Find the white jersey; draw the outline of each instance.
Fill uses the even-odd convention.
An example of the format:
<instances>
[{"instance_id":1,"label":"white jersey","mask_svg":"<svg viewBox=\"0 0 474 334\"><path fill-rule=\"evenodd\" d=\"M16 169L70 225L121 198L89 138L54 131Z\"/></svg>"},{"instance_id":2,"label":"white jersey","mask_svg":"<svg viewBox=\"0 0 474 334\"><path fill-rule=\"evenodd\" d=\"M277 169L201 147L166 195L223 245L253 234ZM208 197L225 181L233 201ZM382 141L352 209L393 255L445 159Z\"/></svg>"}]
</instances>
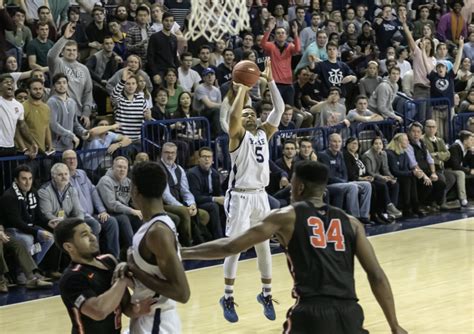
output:
<instances>
[{"instance_id":1,"label":"white jersey","mask_svg":"<svg viewBox=\"0 0 474 334\"><path fill-rule=\"evenodd\" d=\"M265 188L269 183L270 172L269 167L269 147L267 137L265 131L259 128L255 137L251 132L246 131L240 145L237 149L230 153L232 166L229 181L229 189L256 189Z\"/></svg>"},{"instance_id":2,"label":"white jersey","mask_svg":"<svg viewBox=\"0 0 474 334\"><path fill-rule=\"evenodd\" d=\"M130 333L151 333L154 321L153 320L156 316L156 310L159 309L162 314L167 311L175 311L176 307L176 301L161 295L157 296L156 295L155 291L149 289L139 281L135 279L134 280L135 287L131 299L133 303L143 300L150 297L156 297L156 302L152 307L152 311L148 314L137 318L131 319L130 326ZM152 225L156 223L162 223L168 226L172 231L175 236L177 246L178 244L177 233L175 225L169 216L163 214L155 216L149 221L141 226L133 238L133 258L139 268L149 274L154 275L162 279L166 279L157 265L151 265L142 258L139 252L139 246L145 235ZM174 329L176 333L180 331L179 327ZM181 260L179 249L178 248L177 253ZM179 326L179 317L178 322L176 326Z\"/></svg>"}]
</instances>

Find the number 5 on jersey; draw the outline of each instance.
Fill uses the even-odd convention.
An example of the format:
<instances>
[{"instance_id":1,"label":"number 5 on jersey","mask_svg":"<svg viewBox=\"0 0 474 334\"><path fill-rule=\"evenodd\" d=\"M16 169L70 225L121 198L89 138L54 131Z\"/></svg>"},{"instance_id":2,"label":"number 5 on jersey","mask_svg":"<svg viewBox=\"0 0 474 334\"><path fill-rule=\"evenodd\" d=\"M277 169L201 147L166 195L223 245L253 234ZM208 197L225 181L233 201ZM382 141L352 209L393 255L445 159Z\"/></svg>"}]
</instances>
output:
<instances>
[{"instance_id":1,"label":"number 5 on jersey","mask_svg":"<svg viewBox=\"0 0 474 334\"><path fill-rule=\"evenodd\" d=\"M261 146L256 146L255 149L256 161L259 163L263 163L264 161L264 156L261 151L263 150L263 147Z\"/></svg>"},{"instance_id":2,"label":"number 5 on jersey","mask_svg":"<svg viewBox=\"0 0 474 334\"><path fill-rule=\"evenodd\" d=\"M342 230L341 221L338 219L331 219L327 232L325 231L324 222L318 217L313 216L308 218L307 222L308 226L312 227L312 234L310 237L310 242L313 247L318 248L326 248L328 243L334 243L334 249L337 251L345 251L345 247L344 236Z\"/></svg>"}]
</instances>

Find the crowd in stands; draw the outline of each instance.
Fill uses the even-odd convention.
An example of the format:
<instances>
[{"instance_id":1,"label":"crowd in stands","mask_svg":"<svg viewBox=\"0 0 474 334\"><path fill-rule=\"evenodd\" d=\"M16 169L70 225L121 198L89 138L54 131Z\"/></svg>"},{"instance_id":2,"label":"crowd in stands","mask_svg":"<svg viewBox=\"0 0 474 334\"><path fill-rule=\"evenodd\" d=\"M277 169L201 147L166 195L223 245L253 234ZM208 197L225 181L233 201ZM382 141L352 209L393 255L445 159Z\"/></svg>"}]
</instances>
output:
<instances>
[{"instance_id":1,"label":"crowd in stands","mask_svg":"<svg viewBox=\"0 0 474 334\"><path fill-rule=\"evenodd\" d=\"M232 81L232 67L241 60L252 60L263 72L270 59L274 80L285 105L270 164L271 180L267 190L272 209L289 204L293 162L303 159L320 160L331 169L325 200L368 224L388 224L397 219L420 217L443 210L470 208L468 199L474 197L474 4L460 0L356 0L246 0L252 24L248 31L211 42L203 38L186 40L191 0L63 1L0 0L0 235L0 292L7 292L12 281L32 289L52 287L49 278L57 278L67 261L53 243L52 233L63 218L77 217L85 220L100 241L101 251L120 257L130 245L143 217L130 201L133 188L128 175L134 163L150 159L159 161L168 175L168 186L164 194L165 209L178 227L180 243L186 246L225 236L224 198L229 151L225 139L231 106L237 93ZM250 91L246 102L257 110L258 124L264 123L275 102L263 76ZM149 124L158 128L163 124L170 137L156 136L151 141L162 141L148 150L143 144L143 128ZM375 130L388 125L390 132L376 130L370 138L355 137L361 124L373 124ZM452 133L454 115L467 115L458 126L463 131Z\"/></svg>"}]
</instances>

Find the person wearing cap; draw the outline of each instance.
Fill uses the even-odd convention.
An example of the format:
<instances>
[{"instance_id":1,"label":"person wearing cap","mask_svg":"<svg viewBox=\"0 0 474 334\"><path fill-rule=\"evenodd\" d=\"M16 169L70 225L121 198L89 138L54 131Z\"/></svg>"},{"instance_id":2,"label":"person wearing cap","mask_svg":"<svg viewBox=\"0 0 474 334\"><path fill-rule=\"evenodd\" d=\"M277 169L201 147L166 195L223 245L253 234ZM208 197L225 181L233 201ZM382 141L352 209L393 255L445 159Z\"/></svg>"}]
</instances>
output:
<instances>
[{"instance_id":1,"label":"person wearing cap","mask_svg":"<svg viewBox=\"0 0 474 334\"><path fill-rule=\"evenodd\" d=\"M212 84L215 82L215 70L208 66L202 73L203 83L198 86L194 94L193 105L194 111L199 113L200 116L206 117L209 121L211 129L211 137L215 138L218 134L220 130L220 109L222 98L220 90Z\"/></svg>"},{"instance_id":2,"label":"person wearing cap","mask_svg":"<svg viewBox=\"0 0 474 334\"><path fill-rule=\"evenodd\" d=\"M447 98L449 101L449 106L451 109L451 114L454 114L454 79L461 63L462 56L462 52L458 52L453 68L449 69L448 61L444 60L437 61L436 68L427 75L430 82L430 94L431 98ZM438 136L447 140L449 123L448 112L446 106L433 107L433 118L438 126ZM464 38L461 36L459 40L459 46L461 50L464 43Z\"/></svg>"}]
</instances>

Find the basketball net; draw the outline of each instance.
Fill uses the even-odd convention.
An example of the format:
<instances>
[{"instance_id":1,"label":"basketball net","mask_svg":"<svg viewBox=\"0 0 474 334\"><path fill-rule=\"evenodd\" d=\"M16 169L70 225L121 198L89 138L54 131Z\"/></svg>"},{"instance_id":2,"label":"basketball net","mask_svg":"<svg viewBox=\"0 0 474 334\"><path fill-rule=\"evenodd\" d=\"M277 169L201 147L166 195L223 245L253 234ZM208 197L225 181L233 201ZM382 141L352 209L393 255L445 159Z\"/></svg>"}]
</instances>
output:
<instances>
[{"instance_id":1,"label":"basketball net","mask_svg":"<svg viewBox=\"0 0 474 334\"><path fill-rule=\"evenodd\" d=\"M245 0L196 0L192 2L188 31L185 35L186 39L190 39L195 40L202 36L211 41L216 41L223 38L224 34L237 35L243 30L250 29L248 11Z\"/></svg>"}]
</instances>

